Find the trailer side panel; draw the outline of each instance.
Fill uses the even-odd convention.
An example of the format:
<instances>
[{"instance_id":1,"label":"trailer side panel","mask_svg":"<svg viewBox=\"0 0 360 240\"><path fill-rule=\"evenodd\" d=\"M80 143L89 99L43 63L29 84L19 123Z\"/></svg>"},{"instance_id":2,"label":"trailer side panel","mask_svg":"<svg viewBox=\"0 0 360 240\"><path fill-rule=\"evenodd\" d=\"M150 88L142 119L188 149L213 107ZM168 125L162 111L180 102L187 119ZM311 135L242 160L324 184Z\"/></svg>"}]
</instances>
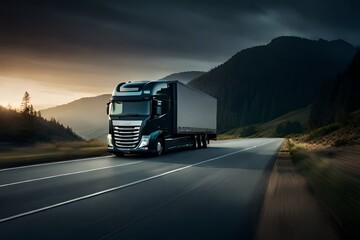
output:
<instances>
[{"instance_id":1,"label":"trailer side panel","mask_svg":"<svg viewBox=\"0 0 360 240\"><path fill-rule=\"evenodd\" d=\"M216 127L217 105L217 100L210 96L200 92L185 85L178 82L177 87L177 134L195 133L199 133L216 134Z\"/></svg>"}]
</instances>

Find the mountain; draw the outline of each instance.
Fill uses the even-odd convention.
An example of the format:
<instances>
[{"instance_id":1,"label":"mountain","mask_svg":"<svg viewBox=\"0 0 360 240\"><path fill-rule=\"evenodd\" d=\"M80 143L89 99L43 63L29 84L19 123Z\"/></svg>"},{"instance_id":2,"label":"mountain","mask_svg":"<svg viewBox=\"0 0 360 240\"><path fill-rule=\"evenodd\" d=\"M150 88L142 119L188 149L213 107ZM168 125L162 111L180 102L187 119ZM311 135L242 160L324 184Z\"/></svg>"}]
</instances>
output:
<instances>
[{"instance_id":1,"label":"mountain","mask_svg":"<svg viewBox=\"0 0 360 240\"><path fill-rule=\"evenodd\" d=\"M41 110L42 116L48 119L53 118L64 124L72 127L77 134L86 139L106 139L106 135L108 131L108 118L106 112L106 103L110 100L111 94L105 94L99 96L82 98L67 104L62 105L47 109Z\"/></svg>"},{"instance_id":2,"label":"mountain","mask_svg":"<svg viewBox=\"0 0 360 240\"><path fill-rule=\"evenodd\" d=\"M195 71L175 73L161 79L186 81L190 79L189 85L218 98L218 129L222 132L244 126L267 122L291 111L305 107L312 103L323 83L329 81L346 69L356 51L355 47L341 40L330 41L322 40L314 41L296 37L280 37L273 40L267 45L246 49L236 54L226 62L206 73ZM62 123L71 126L75 132L86 139L105 139L108 131L108 120L106 114L106 104L109 100L110 94L80 99L73 102L41 111L42 115L49 119L53 117Z\"/></svg>"},{"instance_id":3,"label":"mountain","mask_svg":"<svg viewBox=\"0 0 360 240\"><path fill-rule=\"evenodd\" d=\"M178 80L183 83L186 84L191 81L199 77L205 73L206 72L198 71L188 71L184 72L174 73L163 78L158 80L170 80L168 81L174 80Z\"/></svg>"},{"instance_id":4,"label":"mountain","mask_svg":"<svg viewBox=\"0 0 360 240\"><path fill-rule=\"evenodd\" d=\"M351 113L359 109L360 109L360 50L358 50L349 66L345 72L337 76L334 80L324 84L319 95L316 99L311 110L310 118L310 122L313 127L330 124L335 122L346 123L349 119Z\"/></svg>"},{"instance_id":5,"label":"mountain","mask_svg":"<svg viewBox=\"0 0 360 240\"><path fill-rule=\"evenodd\" d=\"M354 55L356 50L354 46L342 40L327 41L322 39L315 41L297 37L281 37L273 39L268 45L254 47L240 51L224 63L192 81L188 85L204 92L218 99L218 130L222 132L235 128L269 121L290 111L304 107L312 103L324 81L328 81L338 74L344 71Z\"/></svg>"},{"instance_id":6,"label":"mountain","mask_svg":"<svg viewBox=\"0 0 360 240\"><path fill-rule=\"evenodd\" d=\"M15 110L6 109L0 106L0 148L2 144L19 145L26 145L41 142L69 141L82 140L79 136L74 133L69 127L65 127L61 124L53 119L47 120L41 117L35 115L16 112Z\"/></svg>"}]
</instances>

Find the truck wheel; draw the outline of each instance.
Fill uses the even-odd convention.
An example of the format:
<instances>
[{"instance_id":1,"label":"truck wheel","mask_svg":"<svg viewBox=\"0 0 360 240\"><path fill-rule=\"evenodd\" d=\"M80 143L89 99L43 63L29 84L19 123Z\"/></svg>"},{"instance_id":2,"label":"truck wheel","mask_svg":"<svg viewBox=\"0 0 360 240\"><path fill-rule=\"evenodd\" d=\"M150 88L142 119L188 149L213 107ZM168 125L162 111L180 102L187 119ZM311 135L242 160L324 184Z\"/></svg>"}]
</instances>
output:
<instances>
[{"instance_id":1,"label":"truck wheel","mask_svg":"<svg viewBox=\"0 0 360 240\"><path fill-rule=\"evenodd\" d=\"M193 145L192 144L192 149L196 149L196 135L192 137Z\"/></svg>"},{"instance_id":2,"label":"truck wheel","mask_svg":"<svg viewBox=\"0 0 360 240\"><path fill-rule=\"evenodd\" d=\"M118 153L113 153L118 157L123 157L124 155L124 153L122 152L116 152Z\"/></svg>"},{"instance_id":3,"label":"truck wheel","mask_svg":"<svg viewBox=\"0 0 360 240\"><path fill-rule=\"evenodd\" d=\"M192 138L193 140L193 144L192 149L196 149L200 148L199 143L199 136L198 135L194 135Z\"/></svg>"},{"instance_id":4,"label":"truck wheel","mask_svg":"<svg viewBox=\"0 0 360 240\"><path fill-rule=\"evenodd\" d=\"M203 135L202 138L202 146L203 148L207 148L208 140L207 135Z\"/></svg>"},{"instance_id":5,"label":"truck wheel","mask_svg":"<svg viewBox=\"0 0 360 240\"><path fill-rule=\"evenodd\" d=\"M156 150L155 154L156 156L160 156L164 151L164 146L163 142L161 138L158 138L156 142Z\"/></svg>"}]
</instances>

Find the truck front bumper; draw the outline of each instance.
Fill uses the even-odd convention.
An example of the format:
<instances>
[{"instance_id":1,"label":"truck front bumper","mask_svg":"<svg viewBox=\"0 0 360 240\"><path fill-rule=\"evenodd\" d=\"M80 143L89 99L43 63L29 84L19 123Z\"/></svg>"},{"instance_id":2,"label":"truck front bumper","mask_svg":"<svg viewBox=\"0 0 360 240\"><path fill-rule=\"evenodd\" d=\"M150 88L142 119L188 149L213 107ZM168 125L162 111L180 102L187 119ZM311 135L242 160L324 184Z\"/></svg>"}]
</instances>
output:
<instances>
[{"instance_id":1,"label":"truck front bumper","mask_svg":"<svg viewBox=\"0 0 360 240\"><path fill-rule=\"evenodd\" d=\"M150 136L143 136L138 144L135 148L120 148L113 144L113 141L110 134L108 136L108 144L107 151L110 153L116 154L117 153L155 153L156 151L154 139L150 138Z\"/></svg>"},{"instance_id":2,"label":"truck front bumper","mask_svg":"<svg viewBox=\"0 0 360 240\"><path fill-rule=\"evenodd\" d=\"M108 147L107 150L110 153L114 153L112 154L119 153L125 153L129 154L134 153L154 153L155 151L156 150L152 150L141 148L133 148L129 149L123 148L112 147Z\"/></svg>"}]
</instances>

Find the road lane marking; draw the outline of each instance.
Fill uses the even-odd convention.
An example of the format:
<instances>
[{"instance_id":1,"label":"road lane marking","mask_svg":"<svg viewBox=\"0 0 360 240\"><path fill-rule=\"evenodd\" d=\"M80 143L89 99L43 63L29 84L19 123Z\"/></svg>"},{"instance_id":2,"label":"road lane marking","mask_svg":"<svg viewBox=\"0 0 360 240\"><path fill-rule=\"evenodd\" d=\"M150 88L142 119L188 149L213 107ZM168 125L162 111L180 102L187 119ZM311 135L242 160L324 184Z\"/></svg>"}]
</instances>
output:
<instances>
[{"instance_id":1,"label":"road lane marking","mask_svg":"<svg viewBox=\"0 0 360 240\"><path fill-rule=\"evenodd\" d=\"M0 172L7 171L15 170L19 169L30 168L49 165L54 165L68 163L78 162L83 161L87 161L99 159L104 158L112 158L115 156L102 156L100 157L86 158L73 160L69 160L54 162L47 163L35 164L26 166L14 167L10 168L0 169Z\"/></svg>"},{"instance_id":2,"label":"road lane marking","mask_svg":"<svg viewBox=\"0 0 360 240\"><path fill-rule=\"evenodd\" d=\"M54 165L60 164L71 163L75 162L92 160L104 158L113 158L115 157L111 155L109 156L104 156L89 158L78 159L72 160L59 161L55 162L45 163L35 164L26 166L22 166L9 168L0 169L0 172L7 171L15 170L20 169L37 167L41 166ZM233 141L244 140L246 139L231 139L229 140L218 140L215 142L213 143L220 144L226 144ZM248 140L247 138L246 140Z\"/></svg>"},{"instance_id":3,"label":"road lane marking","mask_svg":"<svg viewBox=\"0 0 360 240\"><path fill-rule=\"evenodd\" d=\"M79 171L68 173L61 174L43 177L20 181L11 183L3 184L0 185L0 188L5 187L22 184L32 182L44 180L49 179L66 176L78 174L85 173L102 170L106 169L113 168L130 165L136 164L141 162L143 161L135 161L137 162L132 162L116 165L115 165L104 167Z\"/></svg>"},{"instance_id":4,"label":"road lane marking","mask_svg":"<svg viewBox=\"0 0 360 240\"><path fill-rule=\"evenodd\" d=\"M65 201L44 207L29 211L18 214L4 218L0 219L0 223L2 223L30 215L48 210L69 204L101 195L118 190L122 189L158 178L174 173L196 166L206 163L210 162L229 156L242 152L253 149L257 147L265 145L270 143L274 141L274 139L263 144L258 145L239 150L237 151L220 156L202 161L194 164L189 165L172 170L166 172L142 179L129 183L108 189L97 192L76 198Z\"/></svg>"}]
</instances>

